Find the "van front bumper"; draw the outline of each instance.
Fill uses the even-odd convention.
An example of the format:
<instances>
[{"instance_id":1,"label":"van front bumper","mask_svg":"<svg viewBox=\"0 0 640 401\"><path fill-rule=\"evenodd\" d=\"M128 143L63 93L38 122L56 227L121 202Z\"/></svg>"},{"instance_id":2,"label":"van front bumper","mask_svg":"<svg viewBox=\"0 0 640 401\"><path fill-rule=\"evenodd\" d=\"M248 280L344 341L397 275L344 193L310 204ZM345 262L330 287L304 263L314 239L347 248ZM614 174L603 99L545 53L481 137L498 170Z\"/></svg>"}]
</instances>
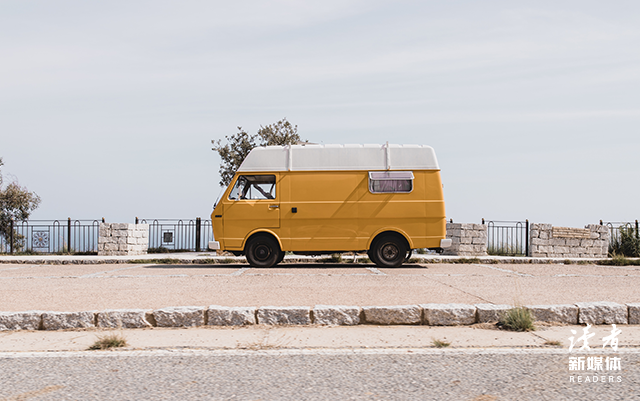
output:
<instances>
[{"instance_id":1,"label":"van front bumper","mask_svg":"<svg viewBox=\"0 0 640 401\"><path fill-rule=\"evenodd\" d=\"M214 250L220 250L220 243L217 241L209 241L208 246L209 249Z\"/></svg>"},{"instance_id":2,"label":"van front bumper","mask_svg":"<svg viewBox=\"0 0 640 401\"><path fill-rule=\"evenodd\" d=\"M443 248L447 248L451 246L452 244L452 240L450 239L441 239L440 243L440 247Z\"/></svg>"}]
</instances>

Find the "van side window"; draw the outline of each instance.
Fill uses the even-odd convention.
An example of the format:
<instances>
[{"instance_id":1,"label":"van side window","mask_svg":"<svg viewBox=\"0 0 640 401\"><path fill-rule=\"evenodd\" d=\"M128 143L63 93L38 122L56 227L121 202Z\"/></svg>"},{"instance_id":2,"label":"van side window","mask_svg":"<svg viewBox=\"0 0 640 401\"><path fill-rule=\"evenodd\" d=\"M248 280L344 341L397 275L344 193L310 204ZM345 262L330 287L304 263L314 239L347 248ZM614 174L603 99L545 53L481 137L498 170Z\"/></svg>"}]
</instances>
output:
<instances>
[{"instance_id":1,"label":"van side window","mask_svg":"<svg viewBox=\"0 0 640 401\"><path fill-rule=\"evenodd\" d=\"M369 189L371 193L410 193L413 189L413 182L414 176L412 172L396 171L388 171L384 172L369 172Z\"/></svg>"},{"instance_id":2,"label":"van side window","mask_svg":"<svg viewBox=\"0 0 640 401\"><path fill-rule=\"evenodd\" d=\"M241 175L237 180L229 196L229 200L250 200L275 199L276 193L276 179L275 175Z\"/></svg>"}]
</instances>

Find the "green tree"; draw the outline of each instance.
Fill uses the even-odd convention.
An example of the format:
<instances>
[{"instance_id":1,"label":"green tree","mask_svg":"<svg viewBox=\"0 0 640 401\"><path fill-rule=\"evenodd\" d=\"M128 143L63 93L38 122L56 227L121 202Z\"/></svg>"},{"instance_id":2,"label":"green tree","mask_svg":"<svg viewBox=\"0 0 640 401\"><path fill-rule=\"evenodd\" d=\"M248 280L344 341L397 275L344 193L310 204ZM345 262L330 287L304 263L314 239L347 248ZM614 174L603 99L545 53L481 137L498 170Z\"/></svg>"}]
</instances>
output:
<instances>
[{"instance_id":1,"label":"green tree","mask_svg":"<svg viewBox=\"0 0 640 401\"><path fill-rule=\"evenodd\" d=\"M297 125L293 125L285 118L277 122L260 128L256 134L250 135L239 126L238 131L235 135L225 136L226 142L224 145L221 140L212 140L213 146L212 150L217 151L222 160L219 171L221 179L219 183L222 187L229 185L235 173L251 150L257 146L269 146L295 144L303 142L297 132Z\"/></svg>"},{"instance_id":2,"label":"green tree","mask_svg":"<svg viewBox=\"0 0 640 401\"><path fill-rule=\"evenodd\" d=\"M21 186L15 180L4 187L2 175L0 171L0 236L4 237L8 242L11 237L11 221L24 221L28 219L30 215L39 205L41 200L38 195ZM14 240L13 247L19 250L22 246L23 240L23 236L14 232L13 236ZM0 167L4 164L0 157Z\"/></svg>"}]
</instances>

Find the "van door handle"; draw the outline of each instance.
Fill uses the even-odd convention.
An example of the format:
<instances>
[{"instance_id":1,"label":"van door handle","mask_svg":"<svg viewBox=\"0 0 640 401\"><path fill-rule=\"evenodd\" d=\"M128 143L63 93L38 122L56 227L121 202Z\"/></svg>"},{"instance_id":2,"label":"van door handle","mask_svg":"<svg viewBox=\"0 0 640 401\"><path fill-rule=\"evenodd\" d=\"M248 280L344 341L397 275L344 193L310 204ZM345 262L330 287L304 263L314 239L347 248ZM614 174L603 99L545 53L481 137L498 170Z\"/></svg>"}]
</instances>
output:
<instances>
[{"instance_id":1,"label":"van door handle","mask_svg":"<svg viewBox=\"0 0 640 401\"><path fill-rule=\"evenodd\" d=\"M269 205L269 209L278 209L279 207L279 205L275 204L277 205Z\"/></svg>"}]
</instances>

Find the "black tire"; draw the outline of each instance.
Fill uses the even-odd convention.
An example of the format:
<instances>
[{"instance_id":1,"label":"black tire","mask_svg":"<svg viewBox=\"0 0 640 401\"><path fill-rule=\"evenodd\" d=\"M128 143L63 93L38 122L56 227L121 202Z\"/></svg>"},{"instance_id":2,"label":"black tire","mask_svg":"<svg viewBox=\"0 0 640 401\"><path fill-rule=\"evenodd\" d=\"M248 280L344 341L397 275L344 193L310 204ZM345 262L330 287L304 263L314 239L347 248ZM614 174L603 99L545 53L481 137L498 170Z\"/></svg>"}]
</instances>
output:
<instances>
[{"instance_id":1,"label":"black tire","mask_svg":"<svg viewBox=\"0 0 640 401\"><path fill-rule=\"evenodd\" d=\"M273 237L266 235L259 235L249 239L245 248L245 252L247 260L252 267L267 268L277 264L282 252L277 242Z\"/></svg>"},{"instance_id":2,"label":"black tire","mask_svg":"<svg viewBox=\"0 0 640 401\"><path fill-rule=\"evenodd\" d=\"M280 255L277 261L276 260L276 265L282 262L285 256L285 252L282 251L281 250Z\"/></svg>"},{"instance_id":3,"label":"black tire","mask_svg":"<svg viewBox=\"0 0 640 401\"><path fill-rule=\"evenodd\" d=\"M370 261L377 265L380 264L376 261L375 254L373 251L373 246L372 249L368 250L367 252L368 258L369 256Z\"/></svg>"},{"instance_id":4,"label":"black tire","mask_svg":"<svg viewBox=\"0 0 640 401\"><path fill-rule=\"evenodd\" d=\"M372 259L377 266L386 268L393 267L398 267L402 265L406 257L408 248L404 239L396 235L384 235L375 241L371 251L372 255Z\"/></svg>"}]
</instances>

